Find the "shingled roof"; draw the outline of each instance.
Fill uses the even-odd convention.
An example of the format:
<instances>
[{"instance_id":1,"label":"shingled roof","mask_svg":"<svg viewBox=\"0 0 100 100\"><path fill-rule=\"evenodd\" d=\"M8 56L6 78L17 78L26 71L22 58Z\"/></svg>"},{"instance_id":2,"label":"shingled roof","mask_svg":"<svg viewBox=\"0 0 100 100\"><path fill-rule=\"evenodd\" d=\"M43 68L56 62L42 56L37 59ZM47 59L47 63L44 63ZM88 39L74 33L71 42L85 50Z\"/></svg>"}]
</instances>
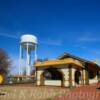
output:
<instances>
[{"instance_id":1,"label":"shingled roof","mask_svg":"<svg viewBox=\"0 0 100 100\"><path fill-rule=\"evenodd\" d=\"M72 58L80 61L88 64L95 65L97 68L98 69L100 70L100 66L97 64L91 61L86 60L82 58L75 56L69 53L65 52L65 53L58 57L57 59L61 60L65 58Z\"/></svg>"},{"instance_id":2,"label":"shingled roof","mask_svg":"<svg viewBox=\"0 0 100 100\"><path fill-rule=\"evenodd\" d=\"M90 63L95 63L91 61L89 61L84 59L73 55L69 53L65 52L65 53L57 58L58 59L60 60L65 58L69 58L70 57L80 61Z\"/></svg>"}]
</instances>

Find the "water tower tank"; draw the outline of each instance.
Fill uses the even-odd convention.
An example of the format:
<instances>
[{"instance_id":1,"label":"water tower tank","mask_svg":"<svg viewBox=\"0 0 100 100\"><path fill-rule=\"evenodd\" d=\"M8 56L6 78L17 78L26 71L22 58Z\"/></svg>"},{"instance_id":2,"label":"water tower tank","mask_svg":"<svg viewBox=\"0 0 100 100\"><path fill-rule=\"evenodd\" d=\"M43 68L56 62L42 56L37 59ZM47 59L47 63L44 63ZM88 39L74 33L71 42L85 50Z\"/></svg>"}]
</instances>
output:
<instances>
[{"instance_id":1,"label":"water tower tank","mask_svg":"<svg viewBox=\"0 0 100 100\"><path fill-rule=\"evenodd\" d=\"M35 45L37 45L37 37L33 35L23 35L21 38L21 42L20 40L22 47L26 49L27 47L27 42L28 44L29 51L31 49L33 49L35 48Z\"/></svg>"}]
</instances>

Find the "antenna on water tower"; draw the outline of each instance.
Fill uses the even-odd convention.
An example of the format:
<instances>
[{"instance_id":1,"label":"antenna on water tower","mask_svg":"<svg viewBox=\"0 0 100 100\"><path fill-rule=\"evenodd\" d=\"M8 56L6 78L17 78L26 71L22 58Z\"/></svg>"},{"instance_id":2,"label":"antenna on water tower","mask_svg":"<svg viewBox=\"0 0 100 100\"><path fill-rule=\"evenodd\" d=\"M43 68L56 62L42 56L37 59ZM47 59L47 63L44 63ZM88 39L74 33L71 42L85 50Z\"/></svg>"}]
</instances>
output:
<instances>
[{"instance_id":1,"label":"antenna on water tower","mask_svg":"<svg viewBox=\"0 0 100 100\"><path fill-rule=\"evenodd\" d=\"M33 35L23 35L22 37L21 35L20 44L20 54L19 67L19 75L22 75L22 66L23 54L24 52L23 51L25 48L26 54L26 62L25 60L26 64L25 63L26 70L26 75L30 75L31 73L31 57L30 56L32 51L36 51L35 52L34 58L36 62L37 60L37 37Z\"/></svg>"}]
</instances>

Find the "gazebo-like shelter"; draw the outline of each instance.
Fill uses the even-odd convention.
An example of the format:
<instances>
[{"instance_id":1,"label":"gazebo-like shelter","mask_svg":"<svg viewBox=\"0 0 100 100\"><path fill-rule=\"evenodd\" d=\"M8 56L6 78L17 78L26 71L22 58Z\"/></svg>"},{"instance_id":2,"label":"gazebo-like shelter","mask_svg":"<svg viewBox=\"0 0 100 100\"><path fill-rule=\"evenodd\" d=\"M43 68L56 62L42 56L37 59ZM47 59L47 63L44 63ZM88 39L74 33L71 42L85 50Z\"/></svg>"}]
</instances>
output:
<instances>
[{"instance_id":1,"label":"gazebo-like shelter","mask_svg":"<svg viewBox=\"0 0 100 100\"><path fill-rule=\"evenodd\" d=\"M83 59L72 55L67 53L64 53L63 55L54 60L50 60L41 62L37 61L37 63L35 65L36 69L36 73L37 85L45 85L58 86L69 87L73 86L86 85L94 83L97 83L99 80L100 68L96 63L89 61Z\"/></svg>"}]
</instances>

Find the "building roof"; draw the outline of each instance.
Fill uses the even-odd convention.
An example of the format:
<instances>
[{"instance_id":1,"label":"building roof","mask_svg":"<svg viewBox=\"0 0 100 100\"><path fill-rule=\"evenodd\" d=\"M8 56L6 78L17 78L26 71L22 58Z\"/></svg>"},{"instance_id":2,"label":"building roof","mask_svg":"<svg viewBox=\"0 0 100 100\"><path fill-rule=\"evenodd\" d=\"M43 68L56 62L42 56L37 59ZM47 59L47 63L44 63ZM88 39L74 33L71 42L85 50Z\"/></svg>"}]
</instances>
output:
<instances>
[{"instance_id":1,"label":"building roof","mask_svg":"<svg viewBox=\"0 0 100 100\"><path fill-rule=\"evenodd\" d=\"M75 56L69 53L65 52L65 53L58 57L57 59L61 59L68 58L70 57L78 60L83 62L94 63L91 61L85 60L85 59Z\"/></svg>"},{"instance_id":2,"label":"building roof","mask_svg":"<svg viewBox=\"0 0 100 100\"><path fill-rule=\"evenodd\" d=\"M85 68L86 67L93 70L95 69L96 70L100 70L99 64L98 66L96 63L95 63L91 61L86 60L79 57L74 56L68 53L65 53L59 57L55 60L50 60L41 62L37 62L35 63L35 67L38 68L48 67L53 66L51 67L59 66L60 64L60 68L62 64L63 65L70 64L75 65L79 68ZM88 65L86 66L82 65L82 61L83 62L86 64Z\"/></svg>"},{"instance_id":3,"label":"building roof","mask_svg":"<svg viewBox=\"0 0 100 100\"><path fill-rule=\"evenodd\" d=\"M68 58L72 58L85 63L87 64L89 69L94 69L94 68L98 70L100 70L100 66L97 64L91 61L86 60L82 58L75 56L69 53L66 53L65 51L65 53L57 58L57 59L61 60L62 59ZM93 68L90 67L91 65L92 67Z\"/></svg>"},{"instance_id":4,"label":"building roof","mask_svg":"<svg viewBox=\"0 0 100 100\"><path fill-rule=\"evenodd\" d=\"M80 67L83 67L81 63L76 60L69 58L70 59L57 60L52 60L41 62L37 62L35 65L35 67L39 68L37 67L42 67L55 66L62 65L71 64L76 65Z\"/></svg>"}]
</instances>

